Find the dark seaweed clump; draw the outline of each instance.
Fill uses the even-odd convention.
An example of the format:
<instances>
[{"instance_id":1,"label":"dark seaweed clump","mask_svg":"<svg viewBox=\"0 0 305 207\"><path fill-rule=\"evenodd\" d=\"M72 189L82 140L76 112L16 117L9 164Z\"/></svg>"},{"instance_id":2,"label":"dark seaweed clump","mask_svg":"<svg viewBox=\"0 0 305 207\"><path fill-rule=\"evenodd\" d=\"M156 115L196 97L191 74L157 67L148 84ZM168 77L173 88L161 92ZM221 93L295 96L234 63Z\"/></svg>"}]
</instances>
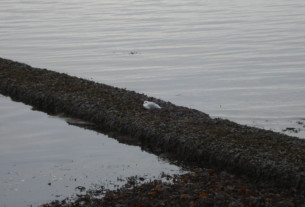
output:
<instances>
[{"instance_id":1,"label":"dark seaweed clump","mask_svg":"<svg viewBox=\"0 0 305 207\"><path fill-rule=\"evenodd\" d=\"M197 110L187 108L131 91L91 81L44 69L34 68L28 65L0 58L0 93L10 96L13 100L21 101L47 113L57 114L62 113L68 116L78 118L93 123L96 128L111 134L119 140L139 145L157 154L165 154L173 159L182 161L187 165L195 165L201 167L208 167L218 170L225 170L240 175L245 175L252 180L261 181L268 181L273 187L294 188L299 194L305 191L305 140L292 137L266 130L240 125L230 121L221 119L212 119L206 114ZM141 106L144 100L154 101L160 105L163 109L152 111L146 110Z\"/></svg>"},{"instance_id":2,"label":"dark seaweed clump","mask_svg":"<svg viewBox=\"0 0 305 207\"><path fill-rule=\"evenodd\" d=\"M44 207L86 207L90 206L99 207L152 207L156 206L161 207L217 207L221 206L226 207L254 206L267 207L292 207L297 206L301 207L305 205L305 196L296 194L293 189L284 189L274 188L266 183L254 184L245 178L241 178L224 172L218 173L211 169L196 169L192 172L180 176L176 175L172 175L161 174L166 181L156 180L150 181L140 185L136 183L142 178L130 177L126 185L117 190L111 191L106 191L102 187L96 190L90 190L83 194L78 194L74 199L68 198L61 201L56 200L48 204L41 205ZM103 195L103 199L98 198Z\"/></svg>"}]
</instances>

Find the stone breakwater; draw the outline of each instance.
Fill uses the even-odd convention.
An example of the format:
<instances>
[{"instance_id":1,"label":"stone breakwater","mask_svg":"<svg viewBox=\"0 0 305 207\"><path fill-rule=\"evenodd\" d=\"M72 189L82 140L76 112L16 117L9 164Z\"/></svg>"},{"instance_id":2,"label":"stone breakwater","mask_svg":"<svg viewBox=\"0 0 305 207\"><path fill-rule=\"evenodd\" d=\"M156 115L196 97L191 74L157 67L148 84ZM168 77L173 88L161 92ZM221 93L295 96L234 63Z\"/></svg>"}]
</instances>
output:
<instances>
[{"instance_id":1,"label":"stone breakwater","mask_svg":"<svg viewBox=\"0 0 305 207\"><path fill-rule=\"evenodd\" d=\"M110 133L114 132L116 138L137 144L157 154L163 153L186 164L193 164L203 167L212 167L216 169L229 171L237 174L246 175L250 178L259 181L270 181L271 185L283 187L292 187L302 193L305 188L305 140L292 137L270 131L242 125L223 119L212 119L206 114L197 110L187 108L131 91L91 81L44 69L34 68L28 65L0 58L0 93L9 96L14 100L31 105L36 109L53 114L64 114L68 116L81 119L94 124L95 128ZM162 109L153 111L145 110L142 105L145 100L153 101L160 105Z\"/></svg>"}]
</instances>

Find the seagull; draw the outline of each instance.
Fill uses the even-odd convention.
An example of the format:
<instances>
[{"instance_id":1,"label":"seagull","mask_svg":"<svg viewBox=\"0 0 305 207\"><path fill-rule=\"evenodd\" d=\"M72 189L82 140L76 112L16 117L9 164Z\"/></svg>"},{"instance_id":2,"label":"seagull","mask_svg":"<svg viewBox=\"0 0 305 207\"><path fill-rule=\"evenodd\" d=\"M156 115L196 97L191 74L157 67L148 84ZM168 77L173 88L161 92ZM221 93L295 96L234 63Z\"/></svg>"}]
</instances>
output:
<instances>
[{"instance_id":1,"label":"seagull","mask_svg":"<svg viewBox=\"0 0 305 207\"><path fill-rule=\"evenodd\" d=\"M161 107L157 104L153 102L145 101L144 100L143 107L150 110L155 109L161 109Z\"/></svg>"}]
</instances>

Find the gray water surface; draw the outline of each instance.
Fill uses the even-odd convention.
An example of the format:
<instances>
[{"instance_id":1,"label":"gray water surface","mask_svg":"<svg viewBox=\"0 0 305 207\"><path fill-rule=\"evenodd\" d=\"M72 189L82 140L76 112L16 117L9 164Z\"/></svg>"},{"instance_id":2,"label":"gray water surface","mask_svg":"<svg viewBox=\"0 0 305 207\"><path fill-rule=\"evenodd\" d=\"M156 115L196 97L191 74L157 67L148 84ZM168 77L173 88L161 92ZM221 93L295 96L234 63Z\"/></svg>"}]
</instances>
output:
<instances>
[{"instance_id":1,"label":"gray water surface","mask_svg":"<svg viewBox=\"0 0 305 207\"><path fill-rule=\"evenodd\" d=\"M29 106L24 105L20 103L13 102L8 98L0 95L0 112L1 116L0 123L0 207L32 206L36 206L52 200L66 198L81 192L76 189L79 185L88 189L102 186L106 189L114 189L126 183L126 178L130 176L139 176L147 181L159 178L162 172L170 174L179 174L186 171L161 159L154 155L144 152L138 147L121 144L105 135L67 124L63 118L51 116L41 112L35 111L31 111Z\"/></svg>"},{"instance_id":2,"label":"gray water surface","mask_svg":"<svg viewBox=\"0 0 305 207\"><path fill-rule=\"evenodd\" d=\"M0 56L24 62L34 66L46 68L141 92L182 105L198 109L216 117L227 118L238 122L280 131L288 127L298 127L301 132L291 134L305 138L304 127L295 124L305 118L305 2L301 0L289 1L285 0L253 1L235 0L204 1L192 0L188 1L174 0L141 1L137 0L118 1L96 0L80 1L56 0L52 1L30 0L25 1L9 0L1 0L0 5Z\"/></svg>"},{"instance_id":3,"label":"gray water surface","mask_svg":"<svg viewBox=\"0 0 305 207\"><path fill-rule=\"evenodd\" d=\"M45 68L144 93L177 104L197 109L216 117L226 118L241 123L281 132L305 139L305 0L268 0L245 1L241 0L202 0L156 0L152 1L128 0L123 1L115 0L52 0L0 0L0 56L29 64L36 67ZM66 189L68 195L72 192L75 177L87 184L101 180L116 177L115 173L97 175L109 167L115 171L129 172L121 176L131 175L137 172L161 172L162 168L154 167L142 170L131 163L125 167L125 156L140 149L118 144L115 141L90 131L67 125L61 119L53 118L41 113L34 112L20 104L15 103L6 98L0 97L1 178L0 199L8 207L10 202L20 202L31 193L35 198L49 199L48 195L63 195L62 189ZM132 160L140 158L137 162L145 169L148 162L141 160L142 155L130 155ZM107 159L108 151L115 151L114 148L119 148L120 153L115 153L114 159ZM99 146L107 143L107 147L101 151ZM74 173L64 175L65 170ZM21 186L32 186L32 189Z\"/></svg>"}]
</instances>

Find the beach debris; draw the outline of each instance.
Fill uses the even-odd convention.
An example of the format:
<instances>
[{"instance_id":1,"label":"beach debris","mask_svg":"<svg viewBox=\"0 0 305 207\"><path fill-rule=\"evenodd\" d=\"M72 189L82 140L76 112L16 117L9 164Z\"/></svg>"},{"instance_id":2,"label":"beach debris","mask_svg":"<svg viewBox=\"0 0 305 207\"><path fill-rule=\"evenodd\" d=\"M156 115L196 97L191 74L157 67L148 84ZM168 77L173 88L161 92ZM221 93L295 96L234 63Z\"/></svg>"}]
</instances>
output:
<instances>
[{"instance_id":1,"label":"beach debris","mask_svg":"<svg viewBox=\"0 0 305 207\"><path fill-rule=\"evenodd\" d=\"M138 54L138 52L136 51L130 51L129 54L132 55Z\"/></svg>"}]
</instances>

